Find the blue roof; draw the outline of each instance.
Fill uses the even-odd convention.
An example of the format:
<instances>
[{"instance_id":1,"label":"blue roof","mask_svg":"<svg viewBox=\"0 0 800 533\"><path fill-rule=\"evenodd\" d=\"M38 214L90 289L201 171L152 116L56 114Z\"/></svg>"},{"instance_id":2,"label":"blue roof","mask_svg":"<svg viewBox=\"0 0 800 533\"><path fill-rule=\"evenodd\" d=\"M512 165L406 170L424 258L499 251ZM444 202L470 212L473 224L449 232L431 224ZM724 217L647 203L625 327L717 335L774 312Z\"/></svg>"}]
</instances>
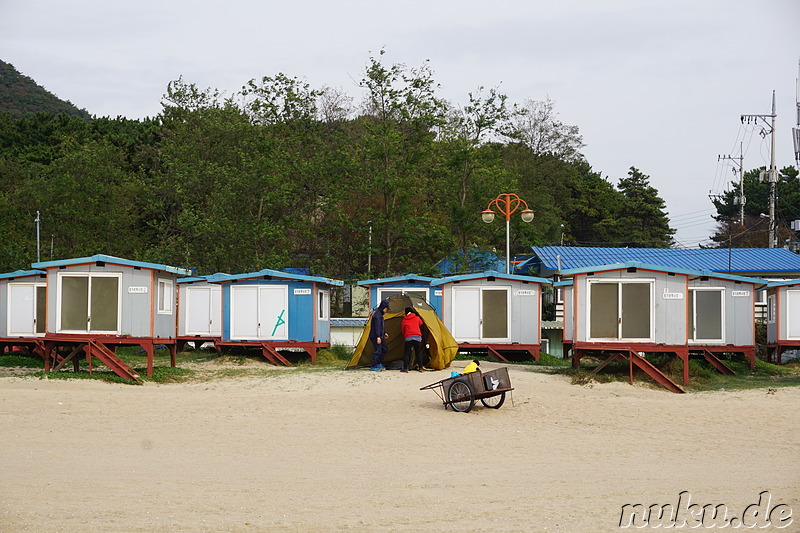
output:
<instances>
[{"instance_id":1,"label":"blue roof","mask_svg":"<svg viewBox=\"0 0 800 533\"><path fill-rule=\"evenodd\" d=\"M466 274L437 279L430 284L433 286L437 286L449 283L487 278L492 277L500 279L548 284L552 284L551 280L542 278L512 274L507 274L495 271L487 271L480 273Z\"/></svg>"},{"instance_id":2,"label":"blue roof","mask_svg":"<svg viewBox=\"0 0 800 533\"><path fill-rule=\"evenodd\" d=\"M565 270L561 270L561 275L566 277L593 272L601 272L633 268L652 271L687 275L691 278L706 277L711 278L750 283L758 285L766 285L768 281L754 277L747 277L728 274L706 270L698 270L657 265L652 265L634 261L630 261L625 263L619 263Z\"/></svg>"},{"instance_id":3,"label":"blue roof","mask_svg":"<svg viewBox=\"0 0 800 533\"><path fill-rule=\"evenodd\" d=\"M63 266L87 264L91 263L100 262L162 271L182 275L191 275L191 270L183 268L153 263L134 261L102 254L98 254L88 257L33 263L31 267L44 269Z\"/></svg>"},{"instance_id":4,"label":"blue roof","mask_svg":"<svg viewBox=\"0 0 800 533\"><path fill-rule=\"evenodd\" d=\"M196 276L180 278L177 281L177 283L188 283L201 282L203 281L212 283L222 281L230 277L230 274L220 273L210 274L212 275L200 276Z\"/></svg>"},{"instance_id":5,"label":"blue roof","mask_svg":"<svg viewBox=\"0 0 800 533\"><path fill-rule=\"evenodd\" d=\"M365 317L363 318L357 317L352 318L330 318L330 323L331 327L364 327L369 319Z\"/></svg>"},{"instance_id":6,"label":"blue roof","mask_svg":"<svg viewBox=\"0 0 800 533\"><path fill-rule=\"evenodd\" d=\"M469 248L469 249L457 251L441 260L437 263L436 267L439 273L443 276L487 271L491 270L504 271L506 266L505 262L505 258L495 252L476 248Z\"/></svg>"},{"instance_id":7,"label":"blue roof","mask_svg":"<svg viewBox=\"0 0 800 533\"><path fill-rule=\"evenodd\" d=\"M783 248L731 248L697 249L569 247L554 246L550 247L533 247L534 257L527 262L534 272L544 275L552 272L635 261L647 264L669 267L736 273L757 273L761 275L778 275L784 273L794 273L800 275L800 255Z\"/></svg>"},{"instance_id":8,"label":"blue roof","mask_svg":"<svg viewBox=\"0 0 800 533\"><path fill-rule=\"evenodd\" d=\"M268 269L264 269L259 271L244 274L228 275L224 278L216 281L222 282L238 280L268 277L271 278L313 282L321 283L334 286L343 286L345 282L328 278L289 273L287 272Z\"/></svg>"},{"instance_id":9,"label":"blue roof","mask_svg":"<svg viewBox=\"0 0 800 533\"><path fill-rule=\"evenodd\" d=\"M12 272L8 273L0 274L0 279L19 278L24 277L37 276L46 274L46 272L41 270L19 270Z\"/></svg>"},{"instance_id":10,"label":"blue roof","mask_svg":"<svg viewBox=\"0 0 800 533\"><path fill-rule=\"evenodd\" d=\"M404 282L408 281L429 283L438 278L421 276L413 274L403 276L399 276L388 278L381 278L370 280L359 281L356 285L363 286L378 285L388 283Z\"/></svg>"}]
</instances>

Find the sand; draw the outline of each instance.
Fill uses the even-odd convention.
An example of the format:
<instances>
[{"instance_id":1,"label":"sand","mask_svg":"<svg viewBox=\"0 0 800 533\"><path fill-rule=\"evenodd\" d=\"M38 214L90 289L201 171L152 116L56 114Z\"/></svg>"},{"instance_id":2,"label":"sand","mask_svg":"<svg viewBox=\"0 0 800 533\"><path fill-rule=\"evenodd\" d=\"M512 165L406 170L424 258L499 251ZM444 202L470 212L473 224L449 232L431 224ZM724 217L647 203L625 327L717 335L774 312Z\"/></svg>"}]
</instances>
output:
<instances>
[{"instance_id":1,"label":"sand","mask_svg":"<svg viewBox=\"0 0 800 533\"><path fill-rule=\"evenodd\" d=\"M436 394L418 388L448 376L449 371L419 373L278 369L266 376L183 384L118 385L94 381L57 381L15 377L0 377L1 444L0 449L0 531L73 532L257 532L517 531L594 532L617 531L624 504L677 504L680 492L687 490L693 504L726 504L730 517L759 501L759 494L769 490L771 506L782 505L798 515L785 531L800 531L800 388L674 394L645 386L616 383L579 386L529 367L509 365L514 397L498 410L477 407L467 414L444 409Z\"/></svg>"}]
</instances>

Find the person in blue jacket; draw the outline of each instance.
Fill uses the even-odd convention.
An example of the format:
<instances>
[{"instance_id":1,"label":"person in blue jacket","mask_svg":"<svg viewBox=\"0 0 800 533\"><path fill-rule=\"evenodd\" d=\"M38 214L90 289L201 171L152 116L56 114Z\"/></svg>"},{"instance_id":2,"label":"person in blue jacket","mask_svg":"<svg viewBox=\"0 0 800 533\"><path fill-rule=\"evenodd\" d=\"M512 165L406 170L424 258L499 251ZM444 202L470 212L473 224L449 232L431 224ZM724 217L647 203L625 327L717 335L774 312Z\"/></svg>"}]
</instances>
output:
<instances>
[{"instance_id":1,"label":"person in blue jacket","mask_svg":"<svg viewBox=\"0 0 800 533\"><path fill-rule=\"evenodd\" d=\"M385 327L384 314L388 311L389 305L388 300L382 300L372 316L369 337L373 347L373 357L371 370L376 371L380 371L384 370L383 359L388 350L387 340L389 336L385 331Z\"/></svg>"}]
</instances>

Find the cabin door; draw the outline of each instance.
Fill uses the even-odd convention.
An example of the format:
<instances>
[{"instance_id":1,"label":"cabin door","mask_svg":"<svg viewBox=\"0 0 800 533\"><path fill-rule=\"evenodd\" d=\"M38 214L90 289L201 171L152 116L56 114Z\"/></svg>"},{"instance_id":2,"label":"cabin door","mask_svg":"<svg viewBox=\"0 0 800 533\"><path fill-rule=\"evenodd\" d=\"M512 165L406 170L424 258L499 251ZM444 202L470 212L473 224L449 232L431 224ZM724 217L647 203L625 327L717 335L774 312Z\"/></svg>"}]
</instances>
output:
<instances>
[{"instance_id":1,"label":"cabin door","mask_svg":"<svg viewBox=\"0 0 800 533\"><path fill-rule=\"evenodd\" d=\"M59 275L59 280L58 331L68 333L98 333L119 334L120 298L120 275L72 274Z\"/></svg>"},{"instance_id":2,"label":"cabin door","mask_svg":"<svg viewBox=\"0 0 800 533\"><path fill-rule=\"evenodd\" d=\"M186 287L186 334L214 337L221 336L220 310L221 294L221 287L217 286L201 287L190 287Z\"/></svg>"},{"instance_id":3,"label":"cabin door","mask_svg":"<svg viewBox=\"0 0 800 533\"><path fill-rule=\"evenodd\" d=\"M800 290L786 290L787 302L787 340L800 340Z\"/></svg>"},{"instance_id":4,"label":"cabin door","mask_svg":"<svg viewBox=\"0 0 800 533\"><path fill-rule=\"evenodd\" d=\"M589 283L589 326L588 330L590 340L623 340L652 341L652 304L651 291L652 284L648 282L626 282L603 281Z\"/></svg>"},{"instance_id":5,"label":"cabin door","mask_svg":"<svg viewBox=\"0 0 800 533\"><path fill-rule=\"evenodd\" d=\"M231 287L231 340L283 340L288 339L288 286L271 286L244 285Z\"/></svg>"},{"instance_id":6,"label":"cabin door","mask_svg":"<svg viewBox=\"0 0 800 533\"><path fill-rule=\"evenodd\" d=\"M9 292L7 313L8 317L7 331L9 336L31 337L43 335L45 331L46 302L45 302L46 288L44 284L24 283L9 283L8 288Z\"/></svg>"},{"instance_id":7,"label":"cabin door","mask_svg":"<svg viewBox=\"0 0 800 533\"><path fill-rule=\"evenodd\" d=\"M510 291L508 287L494 288L470 287L453 288L453 334L458 342L507 342L509 338L509 307L508 303Z\"/></svg>"},{"instance_id":8,"label":"cabin door","mask_svg":"<svg viewBox=\"0 0 800 533\"><path fill-rule=\"evenodd\" d=\"M724 309L723 302L724 293L722 289L694 289L690 291L689 310L689 334L692 342L723 342Z\"/></svg>"}]
</instances>

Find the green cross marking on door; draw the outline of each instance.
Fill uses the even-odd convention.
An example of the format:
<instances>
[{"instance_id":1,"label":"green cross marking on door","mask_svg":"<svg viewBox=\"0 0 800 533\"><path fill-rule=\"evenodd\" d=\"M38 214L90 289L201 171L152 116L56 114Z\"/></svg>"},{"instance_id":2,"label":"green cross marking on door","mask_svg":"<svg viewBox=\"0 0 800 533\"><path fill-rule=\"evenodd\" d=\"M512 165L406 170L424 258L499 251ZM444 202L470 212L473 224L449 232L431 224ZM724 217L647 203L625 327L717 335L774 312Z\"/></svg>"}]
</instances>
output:
<instances>
[{"instance_id":1,"label":"green cross marking on door","mask_svg":"<svg viewBox=\"0 0 800 533\"><path fill-rule=\"evenodd\" d=\"M277 319L275 326L273 330L272 335L274 337L277 330L280 326L285 324L286 323L283 317L285 310L282 310L280 314Z\"/></svg>"}]
</instances>

